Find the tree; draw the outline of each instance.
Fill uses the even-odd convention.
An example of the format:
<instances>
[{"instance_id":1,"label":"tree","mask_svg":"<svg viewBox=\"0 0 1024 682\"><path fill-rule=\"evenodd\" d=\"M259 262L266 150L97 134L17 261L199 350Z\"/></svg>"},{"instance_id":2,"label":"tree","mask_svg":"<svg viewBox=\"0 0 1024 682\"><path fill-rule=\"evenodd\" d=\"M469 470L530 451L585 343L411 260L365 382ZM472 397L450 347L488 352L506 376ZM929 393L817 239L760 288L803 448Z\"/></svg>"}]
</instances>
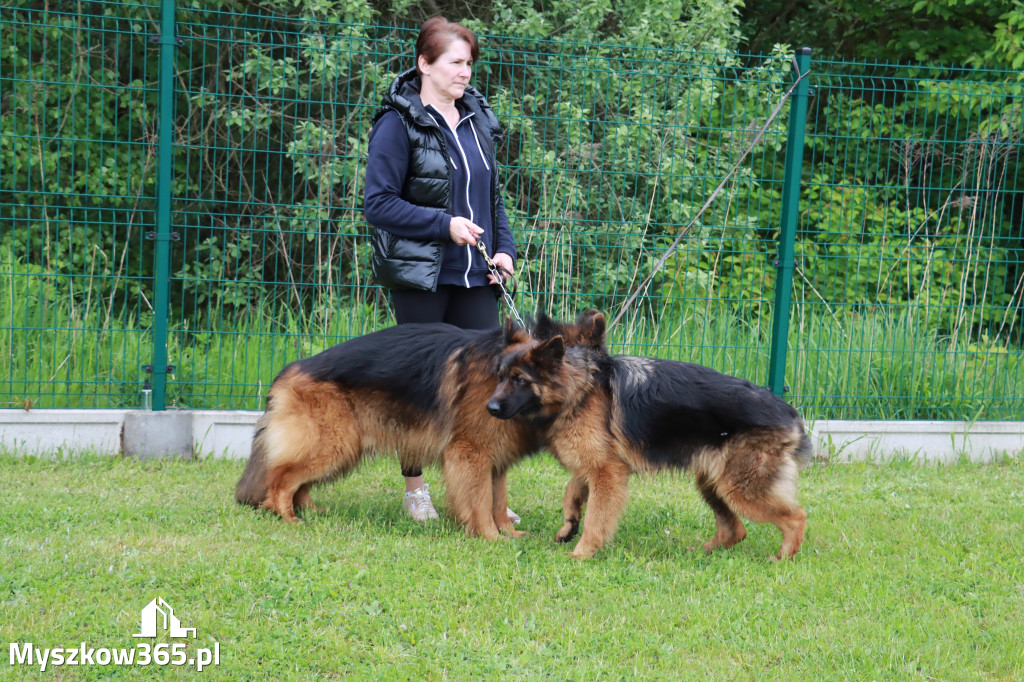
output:
<instances>
[{"instance_id":1,"label":"tree","mask_svg":"<svg viewBox=\"0 0 1024 682\"><path fill-rule=\"evenodd\" d=\"M741 29L747 49L753 53L763 53L777 43L813 47L816 53L830 58L896 62L908 60L962 66L1019 69L1024 63L1024 54L1021 30L1024 26L1024 3L1018 0L885 0L867 3L856 0L834 0L824 3L805 0L768 0L749 4L742 11Z\"/></svg>"}]
</instances>

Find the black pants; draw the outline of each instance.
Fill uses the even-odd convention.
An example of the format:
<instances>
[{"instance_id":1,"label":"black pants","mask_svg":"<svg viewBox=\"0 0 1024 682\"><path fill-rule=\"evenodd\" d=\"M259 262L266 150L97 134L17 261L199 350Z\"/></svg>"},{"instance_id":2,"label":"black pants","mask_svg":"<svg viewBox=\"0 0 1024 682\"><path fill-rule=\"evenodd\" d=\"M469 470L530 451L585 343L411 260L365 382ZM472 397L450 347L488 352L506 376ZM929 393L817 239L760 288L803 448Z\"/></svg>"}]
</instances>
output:
<instances>
[{"instance_id":1,"label":"black pants","mask_svg":"<svg viewBox=\"0 0 1024 682\"><path fill-rule=\"evenodd\" d=\"M498 301L491 286L482 286L467 288L451 285L439 285L436 292L411 290L391 291L391 300L398 324L428 322L445 322L464 329L485 329L499 326Z\"/></svg>"},{"instance_id":2,"label":"black pants","mask_svg":"<svg viewBox=\"0 0 1024 682\"><path fill-rule=\"evenodd\" d=\"M498 305L497 297L489 285L467 288L450 285L439 285L436 292L412 290L391 291L391 301L398 323L445 322L464 329L485 329L499 326ZM408 467L402 466L403 477L416 477L422 475L422 469L417 466Z\"/></svg>"}]
</instances>

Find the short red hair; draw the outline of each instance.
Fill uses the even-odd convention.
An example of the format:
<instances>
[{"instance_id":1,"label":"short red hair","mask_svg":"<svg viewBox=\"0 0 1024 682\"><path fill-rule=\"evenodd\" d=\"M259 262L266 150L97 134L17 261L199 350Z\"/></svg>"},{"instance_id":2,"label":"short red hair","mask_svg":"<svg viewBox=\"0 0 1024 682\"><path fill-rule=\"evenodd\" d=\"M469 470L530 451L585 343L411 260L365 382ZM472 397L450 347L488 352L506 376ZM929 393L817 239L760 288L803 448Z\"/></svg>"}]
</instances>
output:
<instances>
[{"instance_id":1,"label":"short red hair","mask_svg":"<svg viewBox=\"0 0 1024 682\"><path fill-rule=\"evenodd\" d=\"M473 32L460 24L448 20L442 16L438 15L427 19L422 25L415 46L415 56L418 71L419 56L423 56L427 64L433 64L447 49L453 40L463 40L470 46L471 56L474 62L478 61L479 53L479 48L476 36Z\"/></svg>"}]
</instances>

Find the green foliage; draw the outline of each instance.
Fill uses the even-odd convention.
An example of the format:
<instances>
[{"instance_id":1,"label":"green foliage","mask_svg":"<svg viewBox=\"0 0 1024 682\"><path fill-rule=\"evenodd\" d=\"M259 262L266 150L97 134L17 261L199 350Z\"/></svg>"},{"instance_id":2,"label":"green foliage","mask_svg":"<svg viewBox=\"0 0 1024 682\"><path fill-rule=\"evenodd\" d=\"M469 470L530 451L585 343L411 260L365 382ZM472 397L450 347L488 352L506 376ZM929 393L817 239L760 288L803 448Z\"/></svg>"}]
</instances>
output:
<instances>
[{"instance_id":1,"label":"green foliage","mask_svg":"<svg viewBox=\"0 0 1024 682\"><path fill-rule=\"evenodd\" d=\"M148 361L153 339L139 324L136 315L112 312L113 304L97 289L92 278L72 279L42 266L20 262L9 245L0 245L0 356L4 359L0 376L0 408L97 407L137 407L141 378L141 366Z\"/></svg>"},{"instance_id":2,"label":"green foliage","mask_svg":"<svg viewBox=\"0 0 1024 682\"><path fill-rule=\"evenodd\" d=\"M809 419L1012 419L1024 409L1024 357L1001 339L987 335L971 341L964 325L953 339L938 334L927 314L893 313L900 308L876 307L836 313L820 303L798 305L790 329L787 397ZM152 334L133 316L110 316L109 303L87 290L82 303L65 292L62 280L36 266L22 263L8 250L0 251L0 314L7 323L0 335L0 357L8 358L7 373L0 380L0 407L136 407L153 345ZM212 309L223 314L208 324L186 319L172 326L168 336L168 358L175 370L167 379L167 406L200 409L261 409L271 380L288 362L317 353L346 339L387 325L387 308L374 300L355 305L329 290L308 312L280 314L280 302L265 298L243 308L228 296L236 289L226 285ZM702 271L683 267L679 271L697 272L679 284L687 287L678 299L662 298L610 329L609 344L611 351L698 362L763 385L767 378L769 333L771 301L739 301ZM570 318L578 312L574 296L530 296L516 301L524 313L543 308L559 317ZM756 304L760 316L738 314ZM614 273L623 280L637 277L637 273ZM242 299L256 295L242 290Z\"/></svg>"},{"instance_id":3,"label":"green foliage","mask_svg":"<svg viewBox=\"0 0 1024 682\"><path fill-rule=\"evenodd\" d=\"M185 129L186 142L199 152L188 161L210 170L179 199L186 205L218 214L220 226L191 225L194 236L185 243L176 275L182 278L185 314L203 316L226 305L240 311L249 303L271 297L309 312L317 298L339 284L355 283L365 276L366 259L358 254L358 240L365 233L360 211L365 133L373 107L359 103L375 101L388 75L365 60L367 29L360 24L372 19L372 11L359 2L303 3L300 17L293 16L293 4L282 2L267 4L267 13L258 19L237 14L211 15L199 10L184 17L214 30L213 36L238 36L235 48L225 53L215 39L195 38L204 59L191 64L192 55L180 55L182 68L190 68L191 82L204 84L189 99L190 117L205 124ZM309 282L308 295L296 296L296 284ZM220 83L213 91L205 83Z\"/></svg>"},{"instance_id":4,"label":"green foliage","mask_svg":"<svg viewBox=\"0 0 1024 682\"><path fill-rule=\"evenodd\" d=\"M252 257L253 246L251 236L246 233L228 234L223 241L215 237L207 237L196 249L196 260L191 263L186 263L176 275L181 281L186 294L190 294L197 305L201 305L209 301L215 309L235 309L246 306L254 296L247 290L251 288L250 282L261 280L263 264L260 260Z\"/></svg>"},{"instance_id":5,"label":"green foliage","mask_svg":"<svg viewBox=\"0 0 1024 682\"><path fill-rule=\"evenodd\" d=\"M0 248L7 248L59 278L91 276L90 293L110 298L115 306L127 305L138 292L137 278L152 262L152 250L142 240L155 189L153 149L139 140L153 134L155 122L151 114L154 98L147 82L152 73L146 60L131 60L125 55L147 51L137 23L120 22L127 30L95 44L89 42L89 31L111 21L113 9L97 15L52 14L47 21L28 27L17 22L30 21L31 14L5 8L5 21L0 27L3 58L0 73L5 82L0 115L0 218L6 226L0 233ZM122 10L126 19L139 18L140 8L126 5Z\"/></svg>"},{"instance_id":6,"label":"green foliage","mask_svg":"<svg viewBox=\"0 0 1024 682\"><path fill-rule=\"evenodd\" d=\"M806 305L796 311L790 335L791 348L787 373L796 379L789 399L804 406L808 414L828 414L831 419L947 419L949 414L966 421L1014 419L1024 408L1024 396L1010 397L999 407L989 399L1004 392L1005 381L1013 382L1024 375L1024 360L1002 342L986 337L976 342L940 336L928 321L905 311L892 312L884 307L832 315L823 314L821 305ZM877 409L876 396L914 396L914 401L894 401L890 409ZM820 352L829 347L837 340L852 352L843 355ZM836 386L841 386L842 398L836 399Z\"/></svg>"},{"instance_id":7,"label":"green foliage","mask_svg":"<svg viewBox=\"0 0 1024 682\"><path fill-rule=\"evenodd\" d=\"M978 65L1004 64L1017 71L1017 80L1024 80L1024 7L1018 2L1008 9L999 17L999 21L992 32L992 42L990 48L970 61Z\"/></svg>"},{"instance_id":8,"label":"green foliage","mask_svg":"<svg viewBox=\"0 0 1024 682\"><path fill-rule=\"evenodd\" d=\"M801 203L806 206L797 251L806 265L797 284L800 299L854 306L916 307L927 312L928 327L956 336L961 328L982 329L1001 336L1019 332L1021 245L1012 207L1001 196L1021 186L1017 153L1022 137L1021 87L1017 84L914 80L912 90L891 101L871 101L848 96L840 88L818 111L818 123L807 140L811 148L821 154L820 171L805 186ZM877 143L879 138L899 141L885 146ZM850 158L856 159L857 167L846 167Z\"/></svg>"},{"instance_id":9,"label":"green foliage","mask_svg":"<svg viewBox=\"0 0 1024 682\"><path fill-rule=\"evenodd\" d=\"M506 4L271 0L246 13L226 2L179 5L175 60L171 202L170 327L181 334L179 352L208 350L217 332L244 330L256 310L266 334L304 324L315 330L334 328L334 320L386 319L386 301L372 285L362 199L367 134L382 94L396 73L408 67L417 22L438 10L477 29L483 50L473 81L490 99L507 133L498 154L519 253L520 306L573 314L592 305L613 313L653 273L653 282L632 313L632 324L685 318L703 306L743 328L763 329L773 311L788 111L753 140L793 80L789 47L775 43L760 56L737 56L739 2L728 0ZM1011 350L1023 334L1024 248L1019 231L1024 174L1020 158L1024 89L1016 73L816 62L802 172L793 295L797 305L819 306L833 317L909 313L924 333L958 349L981 344ZM153 5L86 3L75 14L16 1L0 23L0 222L0 247L24 268L17 274L47 283L31 294L76 310L100 311L100 321L128 320L142 332L153 326L155 225L158 116L158 22ZM1015 7L948 1L932 8L894 1L857 15L889 20L904 10L939 18L951 8L1000 19L993 51L1011 50L1018 20ZM680 235L680 247L656 274L653 266ZM721 195L704 207L713 190L727 177Z\"/></svg>"},{"instance_id":10,"label":"green foliage","mask_svg":"<svg viewBox=\"0 0 1024 682\"><path fill-rule=\"evenodd\" d=\"M747 3L743 9L741 25L745 43L751 52L758 53L778 42L812 47L816 55L827 58L898 62L914 61L981 68L1019 69L1022 62L1020 28L1024 22L1024 8L1018 0L889 0L867 3L854 0L836 0L827 4L786 2L782 0Z\"/></svg>"},{"instance_id":11,"label":"green foliage","mask_svg":"<svg viewBox=\"0 0 1024 682\"><path fill-rule=\"evenodd\" d=\"M751 201L739 207L736 198L755 191L748 166L736 163L745 152L776 154L781 123L778 119L756 145L746 120L766 118L781 90L778 79L790 66L781 51L754 68L744 69L727 60L720 63L690 52L686 61L671 61L677 52L655 52L660 61L654 69L639 50L635 60L620 59L623 50L590 45L583 51L568 43L550 56L547 78L537 78L537 86L519 101L500 92L496 102L509 130L507 162L519 212L541 218L525 236L526 272L533 288L560 284L550 290L574 288L590 293L593 305L610 306L650 273L662 250L695 219L715 183L733 173L734 179L691 229L695 239L740 251L756 248L742 242L763 239L763 232L736 233L735 226L756 224L758 216L748 213ZM668 282L689 276L669 268L662 276ZM699 266L706 272L716 251L710 250ZM665 293L672 297L678 292L670 283ZM548 257L554 239L557 259Z\"/></svg>"},{"instance_id":12,"label":"green foliage","mask_svg":"<svg viewBox=\"0 0 1024 682\"><path fill-rule=\"evenodd\" d=\"M741 37L738 30L739 12L744 3L734 0L644 0L640 2L620 3L604 0L562 1L539 3L522 0L462 0L455 2L414 3L407 0L371 0L371 4L384 22L416 26L430 16L439 13L464 24L480 35L515 36L525 39L551 39L572 43L595 45L641 44L707 52L728 52L734 50Z\"/></svg>"}]
</instances>

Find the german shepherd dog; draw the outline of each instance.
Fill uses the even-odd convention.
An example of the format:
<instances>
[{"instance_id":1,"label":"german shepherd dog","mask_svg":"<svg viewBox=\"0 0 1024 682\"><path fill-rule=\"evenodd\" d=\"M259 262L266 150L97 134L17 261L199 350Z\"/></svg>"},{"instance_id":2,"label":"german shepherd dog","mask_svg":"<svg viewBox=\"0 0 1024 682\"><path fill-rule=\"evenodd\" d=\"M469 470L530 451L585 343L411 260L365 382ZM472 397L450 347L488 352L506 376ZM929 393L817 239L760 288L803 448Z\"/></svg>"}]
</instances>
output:
<instances>
[{"instance_id":1,"label":"german shepherd dog","mask_svg":"<svg viewBox=\"0 0 1024 682\"><path fill-rule=\"evenodd\" d=\"M566 543L578 533L584 503L588 506L582 535L571 556L587 559L611 539L628 499L629 473L688 468L695 476L697 488L714 514L718 531L703 549L729 548L744 539L747 531L739 517L775 524L784 535L777 560L795 556L804 538L806 514L796 501L797 468L812 458L813 445L797 412L780 398L749 382L691 363L622 355L609 355L603 346L604 316L592 310L579 319L589 321L572 330L541 315L528 343L510 337L498 370L499 383L487 405L489 413L501 419L529 418L547 423L548 449L572 475L563 500L564 524L555 538ZM589 338L574 338L575 347L566 348L565 338L577 336L588 328Z\"/></svg>"},{"instance_id":2,"label":"german shepherd dog","mask_svg":"<svg viewBox=\"0 0 1024 682\"><path fill-rule=\"evenodd\" d=\"M297 521L295 508L315 508L310 497L311 486L351 473L368 455L395 450L403 467L441 463L446 485L447 509L469 534L494 540L502 533L516 538L524 533L513 528L507 514L506 472L512 464L543 447L543 432L526 419L498 421L487 414L486 403L497 387L497 368L503 349L531 339L526 331L507 322L505 327L475 332L440 323L398 325L341 343L316 355L288 364L276 377L268 393L266 410L257 422L250 458L235 491L239 503L270 509L288 521ZM566 334L581 337L571 324L559 324Z\"/></svg>"}]
</instances>

